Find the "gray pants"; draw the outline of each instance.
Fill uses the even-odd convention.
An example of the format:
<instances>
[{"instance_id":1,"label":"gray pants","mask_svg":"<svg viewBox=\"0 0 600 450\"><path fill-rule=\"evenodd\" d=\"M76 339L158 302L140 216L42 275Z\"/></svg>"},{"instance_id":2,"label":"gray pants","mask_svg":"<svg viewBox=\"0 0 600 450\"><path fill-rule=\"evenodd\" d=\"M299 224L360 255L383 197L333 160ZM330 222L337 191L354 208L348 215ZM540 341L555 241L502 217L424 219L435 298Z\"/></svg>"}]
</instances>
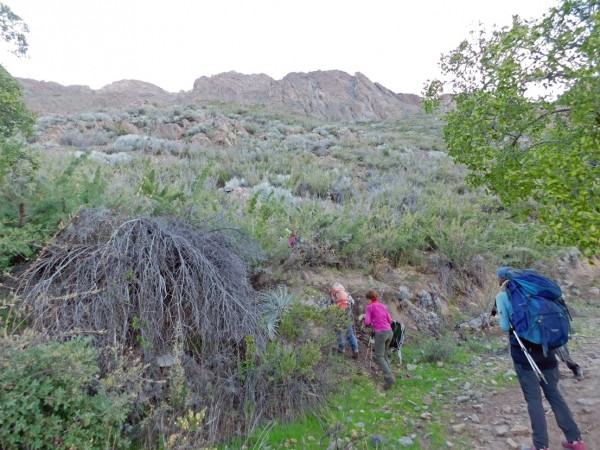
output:
<instances>
[{"instance_id":1,"label":"gray pants","mask_svg":"<svg viewBox=\"0 0 600 450\"><path fill-rule=\"evenodd\" d=\"M387 355L387 351L393 337L393 333L391 330L375 332L375 336L374 353L376 362L382 373L386 382L391 383L395 383L395 379L390 366L390 362Z\"/></svg>"},{"instance_id":2,"label":"gray pants","mask_svg":"<svg viewBox=\"0 0 600 450\"><path fill-rule=\"evenodd\" d=\"M559 373L558 368L543 370L542 371L547 383L539 380L529 365L524 365L515 363L515 370L526 402L532 429L532 437L533 443L536 448L546 448L549 444L546 418L542 401L542 391L551 407L558 425L563 432L566 439L570 441L576 441L580 439L581 435L568 406L558 389Z\"/></svg>"}]
</instances>

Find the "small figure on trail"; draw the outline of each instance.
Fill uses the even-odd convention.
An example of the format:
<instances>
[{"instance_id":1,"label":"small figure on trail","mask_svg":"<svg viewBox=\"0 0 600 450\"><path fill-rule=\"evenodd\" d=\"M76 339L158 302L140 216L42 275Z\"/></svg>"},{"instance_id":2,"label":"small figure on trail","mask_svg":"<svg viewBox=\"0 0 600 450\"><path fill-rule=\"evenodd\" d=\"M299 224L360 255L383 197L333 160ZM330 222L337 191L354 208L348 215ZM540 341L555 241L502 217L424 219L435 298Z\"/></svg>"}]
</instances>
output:
<instances>
[{"instance_id":1,"label":"small figure on trail","mask_svg":"<svg viewBox=\"0 0 600 450\"><path fill-rule=\"evenodd\" d=\"M303 243L303 239L299 238L295 230L290 230L290 229L286 227L285 232L285 236L286 236L288 240L288 244L289 248L293 248L296 244L301 243L299 244Z\"/></svg>"},{"instance_id":2,"label":"small figure on trail","mask_svg":"<svg viewBox=\"0 0 600 450\"><path fill-rule=\"evenodd\" d=\"M496 296L496 307L502 330L509 333L510 350L518 380L524 395L527 406L532 428L533 450L547 449L549 445L546 418L542 400L542 391L551 407L558 425L564 433L566 440L561 443L564 449L587 450L581 439L581 434L570 410L558 388L559 374L557 361L554 348L544 349L542 345L531 342L519 336L515 330L516 312L510 298L515 295L515 279L525 271L517 271L509 267L501 267L498 272L498 282L502 289Z\"/></svg>"},{"instance_id":3,"label":"small figure on trail","mask_svg":"<svg viewBox=\"0 0 600 450\"><path fill-rule=\"evenodd\" d=\"M366 299L370 302L366 309L364 322L366 326L373 326L375 340L374 347L374 353L376 362L384 376L384 389L389 389L394 385L396 381L391 369L390 362L387 355L387 351L393 336L391 325L393 321L386 306L379 301L379 295L377 291L373 290L369 290L365 295Z\"/></svg>"},{"instance_id":4,"label":"small figure on trail","mask_svg":"<svg viewBox=\"0 0 600 450\"><path fill-rule=\"evenodd\" d=\"M288 239L288 244L290 248L294 247L294 246L299 240L298 236L297 236L295 231L292 231L292 232Z\"/></svg>"},{"instance_id":5,"label":"small figure on trail","mask_svg":"<svg viewBox=\"0 0 600 450\"><path fill-rule=\"evenodd\" d=\"M330 305L336 305L347 313L342 328L337 332L338 350L340 353L344 353L345 345L344 332L349 343L352 349L354 359L358 359L358 341L353 329L352 306L354 304L354 300L341 283L337 282L332 285L332 289L330 295Z\"/></svg>"}]
</instances>

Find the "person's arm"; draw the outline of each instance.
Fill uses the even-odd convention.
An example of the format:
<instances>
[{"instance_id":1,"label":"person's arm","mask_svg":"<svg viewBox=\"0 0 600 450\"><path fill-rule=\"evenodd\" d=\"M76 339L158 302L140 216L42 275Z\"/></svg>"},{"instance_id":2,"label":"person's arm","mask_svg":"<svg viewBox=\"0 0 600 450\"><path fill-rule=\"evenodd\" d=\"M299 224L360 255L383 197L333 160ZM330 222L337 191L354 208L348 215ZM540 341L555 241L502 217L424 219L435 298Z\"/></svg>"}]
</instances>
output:
<instances>
[{"instance_id":1,"label":"person's arm","mask_svg":"<svg viewBox=\"0 0 600 450\"><path fill-rule=\"evenodd\" d=\"M364 322L366 326L370 326L371 324L371 310L370 305L366 307L365 321L366 322Z\"/></svg>"},{"instance_id":2,"label":"person's arm","mask_svg":"<svg viewBox=\"0 0 600 450\"><path fill-rule=\"evenodd\" d=\"M508 297L505 291L501 291L496 297L496 307L500 322L501 329L506 332L510 332L510 312L508 302Z\"/></svg>"}]
</instances>

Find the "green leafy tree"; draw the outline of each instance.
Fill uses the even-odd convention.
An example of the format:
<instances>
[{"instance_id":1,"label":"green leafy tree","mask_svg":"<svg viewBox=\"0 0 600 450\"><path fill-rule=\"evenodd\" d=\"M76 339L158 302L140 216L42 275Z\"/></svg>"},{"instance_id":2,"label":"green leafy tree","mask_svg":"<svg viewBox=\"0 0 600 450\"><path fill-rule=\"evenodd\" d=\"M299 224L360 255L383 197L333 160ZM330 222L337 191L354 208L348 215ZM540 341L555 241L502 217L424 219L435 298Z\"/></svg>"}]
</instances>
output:
<instances>
[{"instance_id":1,"label":"green leafy tree","mask_svg":"<svg viewBox=\"0 0 600 450\"><path fill-rule=\"evenodd\" d=\"M588 255L597 254L600 247L600 2L596 0L564 0L537 20L524 20L515 15L511 26L489 32L483 30L473 33L454 50L441 58L440 65L445 78L429 83L424 92L426 110L431 110L439 103L444 86L450 86L455 106L447 115L444 136L451 155L471 170L469 181L476 186L484 185L508 204L519 204L538 217L541 224L540 236L543 242L577 246Z\"/></svg>"},{"instance_id":2,"label":"green leafy tree","mask_svg":"<svg viewBox=\"0 0 600 450\"><path fill-rule=\"evenodd\" d=\"M21 149L19 145L9 142L9 139L19 133L26 135L31 134L34 121L34 116L27 108L23 98L22 86L0 65L0 185L4 182L6 175L14 170L16 166L29 158ZM25 34L28 30L27 25L4 4L0 2L0 37L7 43L15 48L12 52L19 56L25 56L28 46Z\"/></svg>"},{"instance_id":3,"label":"green leafy tree","mask_svg":"<svg viewBox=\"0 0 600 450\"><path fill-rule=\"evenodd\" d=\"M27 108L23 98L22 87L0 64L0 139L5 140L20 132L26 135L31 134L34 118L32 114Z\"/></svg>"},{"instance_id":4,"label":"green leafy tree","mask_svg":"<svg viewBox=\"0 0 600 450\"><path fill-rule=\"evenodd\" d=\"M28 45L25 33L29 33L29 29L26 23L5 4L0 1L0 38L8 44L15 47L11 52L18 56L25 56L28 49Z\"/></svg>"}]
</instances>

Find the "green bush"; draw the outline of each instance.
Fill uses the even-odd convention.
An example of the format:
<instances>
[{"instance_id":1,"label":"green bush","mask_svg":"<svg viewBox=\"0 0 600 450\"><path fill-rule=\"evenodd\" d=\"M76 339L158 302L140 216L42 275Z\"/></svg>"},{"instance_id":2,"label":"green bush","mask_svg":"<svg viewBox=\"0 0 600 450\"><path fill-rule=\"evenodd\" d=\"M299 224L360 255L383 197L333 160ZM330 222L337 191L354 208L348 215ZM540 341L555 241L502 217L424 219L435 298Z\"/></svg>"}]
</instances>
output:
<instances>
[{"instance_id":1,"label":"green bush","mask_svg":"<svg viewBox=\"0 0 600 450\"><path fill-rule=\"evenodd\" d=\"M128 400L121 394L115 394L104 388L98 377L97 353L86 340L78 339L63 343L36 343L26 342L21 338L10 337L0 341L0 447L4 449L59 449L128 448L129 442L122 434L122 427L128 412Z\"/></svg>"},{"instance_id":2,"label":"green bush","mask_svg":"<svg viewBox=\"0 0 600 450\"><path fill-rule=\"evenodd\" d=\"M451 362L456 351L456 343L450 336L445 336L440 339L428 338L421 346L421 361L432 363L435 362Z\"/></svg>"}]
</instances>

